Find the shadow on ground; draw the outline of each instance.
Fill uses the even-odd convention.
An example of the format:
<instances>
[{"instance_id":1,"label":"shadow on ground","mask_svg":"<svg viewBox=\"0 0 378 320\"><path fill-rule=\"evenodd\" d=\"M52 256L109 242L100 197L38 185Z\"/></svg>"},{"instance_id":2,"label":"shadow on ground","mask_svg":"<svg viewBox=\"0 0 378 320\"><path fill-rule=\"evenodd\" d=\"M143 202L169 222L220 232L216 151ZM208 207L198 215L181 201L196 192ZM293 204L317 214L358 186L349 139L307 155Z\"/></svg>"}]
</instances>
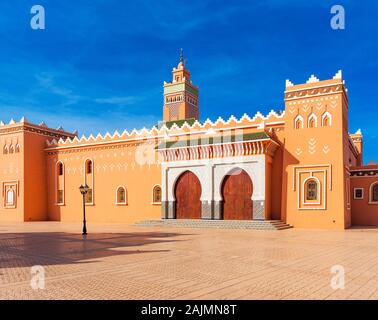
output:
<instances>
[{"instance_id":1,"label":"shadow on ground","mask_svg":"<svg viewBox=\"0 0 378 320\"><path fill-rule=\"evenodd\" d=\"M109 256L161 252L167 252L170 250L154 250L142 249L145 245L176 241L183 241L176 238L185 234L179 233L153 232L121 233L95 233L87 235L84 239L82 235L72 233L56 232L32 232L30 233L4 233L0 234L0 268L24 267L28 267L36 265L48 265L67 264L90 263L95 261L82 261L90 259L98 259Z\"/></svg>"}]
</instances>

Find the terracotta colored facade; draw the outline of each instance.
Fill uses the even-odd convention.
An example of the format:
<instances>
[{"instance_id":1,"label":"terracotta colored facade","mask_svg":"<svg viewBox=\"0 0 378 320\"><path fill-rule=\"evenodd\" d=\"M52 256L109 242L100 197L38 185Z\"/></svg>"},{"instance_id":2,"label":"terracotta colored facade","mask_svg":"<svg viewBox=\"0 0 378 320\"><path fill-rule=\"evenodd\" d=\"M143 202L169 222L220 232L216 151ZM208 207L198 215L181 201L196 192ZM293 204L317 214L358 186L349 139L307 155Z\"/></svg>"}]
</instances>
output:
<instances>
[{"instance_id":1,"label":"terracotta colored facade","mask_svg":"<svg viewBox=\"0 0 378 320\"><path fill-rule=\"evenodd\" d=\"M133 222L149 219L191 219L282 220L295 227L312 228L344 229L353 225L378 226L378 166L363 166L363 143L361 131L350 134L348 128L348 96L340 70L332 79L321 81L312 75L306 83L295 85L287 80L284 94L285 108L283 112L271 112L265 116L258 112L253 118L245 114L239 120L232 116L226 121L220 118L199 123L199 102L198 88L190 81L190 74L180 56L180 62L172 72L172 82L164 84L163 121L152 128L78 138L77 134L47 127L44 123L37 125L30 123L25 119L0 126L1 139L3 150L0 160L1 165L2 201L0 208L0 221L28 221L47 220L71 222L81 222L83 200L78 188L83 183L90 187L86 198L87 220L94 222Z\"/></svg>"}]
</instances>

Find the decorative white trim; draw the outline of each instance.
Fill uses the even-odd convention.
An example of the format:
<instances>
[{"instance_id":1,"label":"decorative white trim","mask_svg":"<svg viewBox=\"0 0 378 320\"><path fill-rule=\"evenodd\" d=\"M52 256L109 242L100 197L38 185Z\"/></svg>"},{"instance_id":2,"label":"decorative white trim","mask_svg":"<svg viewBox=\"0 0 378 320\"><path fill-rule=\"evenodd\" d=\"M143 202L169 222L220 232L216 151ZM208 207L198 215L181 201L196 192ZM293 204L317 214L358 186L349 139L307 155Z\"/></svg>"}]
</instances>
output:
<instances>
[{"instance_id":1,"label":"decorative white trim","mask_svg":"<svg viewBox=\"0 0 378 320\"><path fill-rule=\"evenodd\" d=\"M300 115L299 114L295 117L294 122L294 128L297 129L303 129L304 127L304 118ZM302 121L301 122L301 128L297 128L297 126L296 125L298 120Z\"/></svg>"},{"instance_id":2,"label":"decorative white trim","mask_svg":"<svg viewBox=\"0 0 378 320\"><path fill-rule=\"evenodd\" d=\"M329 122L328 126L332 126L332 115L327 111L323 113L321 120L321 125L324 126L324 121L327 116L329 121Z\"/></svg>"},{"instance_id":3,"label":"decorative white trim","mask_svg":"<svg viewBox=\"0 0 378 320\"><path fill-rule=\"evenodd\" d=\"M306 83L314 83L319 82L319 80L315 75L311 75L309 79L308 79Z\"/></svg>"},{"instance_id":4,"label":"decorative white trim","mask_svg":"<svg viewBox=\"0 0 378 320\"><path fill-rule=\"evenodd\" d=\"M163 138L165 133L171 134L171 136L182 135L188 134L182 129L194 129L196 128L209 130L208 126L215 127L220 124L224 125L228 125L232 122L239 124L246 120L252 122L256 121L258 119L261 121L267 120L272 117L283 120L285 115L284 111L280 114L272 110L265 116L258 111L252 118L245 114L238 120L234 115L231 115L227 121L220 117L216 121L212 122L209 118L201 124L197 119L191 126L186 122L180 129L175 123L169 130L164 123L160 129L154 127L149 130L145 127L140 130L133 129L131 132L124 130L121 135L117 130L111 135L108 131L104 136L99 133L95 137L91 134L87 138L84 134L79 138L76 136L73 138L68 137L65 139L60 138L57 142L56 138L46 142L47 146L52 148L46 148L46 150L51 149L57 149L60 147L71 145L75 143L78 143L82 145L72 145L81 147L91 140L96 144L105 143L115 143L124 141L141 140L149 136L152 138ZM220 128L218 129L214 128L215 131L220 131L238 128L258 126L260 124L253 124L240 127L236 126L229 128ZM284 124L284 121L276 121L274 122L266 122L266 126ZM191 132L193 134L202 133L202 131ZM107 141L113 139L121 139L114 141ZM181 133L173 133L176 131L181 131Z\"/></svg>"},{"instance_id":5,"label":"decorative white trim","mask_svg":"<svg viewBox=\"0 0 378 320\"><path fill-rule=\"evenodd\" d=\"M326 188L327 184L330 191L332 190L332 166L328 164L326 165L320 165L298 166L293 166L293 177L292 175L293 183L293 191L296 191L297 187L296 186L300 186L300 174L302 173L306 174L310 174L310 178L312 177L316 179L319 178L314 177L314 173L322 173L323 175L324 185L320 184L321 188L319 195L323 194L322 196L323 204L320 208L321 203L305 203L302 201L304 192L303 189L304 184L300 188L300 192L297 192L297 210L326 210L327 206L327 192ZM316 205L319 207L305 207L303 206ZM320 169L323 167L325 169Z\"/></svg>"},{"instance_id":6,"label":"decorative white trim","mask_svg":"<svg viewBox=\"0 0 378 320\"><path fill-rule=\"evenodd\" d=\"M307 128L316 128L317 126L317 117L313 112L308 116L307 123ZM310 127L310 122L313 118L314 120L314 127Z\"/></svg>"},{"instance_id":7,"label":"decorative white trim","mask_svg":"<svg viewBox=\"0 0 378 320\"><path fill-rule=\"evenodd\" d=\"M334 95L339 93L343 93L343 90L339 90L337 91L326 93L319 93L315 95L312 96L316 97L325 97L327 100L329 95L334 96ZM301 97L286 98L283 100L287 101L291 101L300 99L307 100L312 100L307 98L309 97L307 96L303 96ZM318 86L320 87L316 87L306 88L306 90L311 90L311 89L327 87L328 86ZM285 91L285 93L288 92L297 92L293 90L294 91ZM330 86L335 86L335 84L331 85L327 85ZM299 103L297 104L302 103L299 101L295 101ZM321 99L323 98L319 98Z\"/></svg>"},{"instance_id":8,"label":"decorative white trim","mask_svg":"<svg viewBox=\"0 0 378 320\"><path fill-rule=\"evenodd\" d=\"M218 201L222 201L221 188L221 184L225 175L233 169L238 168L245 170L249 175L253 184L253 189L252 200L265 200L265 155L255 155L251 156L243 156L205 159L201 159L188 161L175 161L163 163L161 168L162 176L162 201L175 201L174 190L176 182L179 176L186 171L192 171L198 178L201 185L201 201L209 201L213 200Z\"/></svg>"},{"instance_id":9,"label":"decorative white trim","mask_svg":"<svg viewBox=\"0 0 378 320\"><path fill-rule=\"evenodd\" d=\"M301 205L320 205L321 203L321 183L319 179L317 177L313 176L313 172L311 172L310 175L310 177L308 177L303 181L302 186L302 194ZM313 200L307 200L306 197L306 192L305 187L308 180L315 180L317 184L317 201L311 202L307 202Z\"/></svg>"},{"instance_id":10,"label":"decorative white trim","mask_svg":"<svg viewBox=\"0 0 378 320\"><path fill-rule=\"evenodd\" d=\"M294 84L288 79L286 79L285 84L285 86L286 88L294 86Z\"/></svg>"},{"instance_id":11,"label":"decorative white trim","mask_svg":"<svg viewBox=\"0 0 378 320\"><path fill-rule=\"evenodd\" d=\"M338 79L342 80L342 70L338 70L338 71L333 78L334 79Z\"/></svg>"},{"instance_id":12,"label":"decorative white trim","mask_svg":"<svg viewBox=\"0 0 378 320\"><path fill-rule=\"evenodd\" d=\"M6 190L5 195L5 208L16 208L16 194L14 189L10 187L10 188ZM12 195L12 203L8 202L8 196L10 192Z\"/></svg>"},{"instance_id":13,"label":"decorative white trim","mask_svg":"<svg viewBox=\"0 0 378 320\"><path fill-rule=\"evenodd\" d=\"M303 165L293 166L293 189L291 190L296 191L296 187L295 178L297 169L302 169L316 168L327 167L329 170L329 189L331 192L332 188L332 165L330 164L321 164L317 165ZM309 170L305 171L301 170L301 172L307 172L311 171L315 172L317 171L311 170ZM319 170L322 171L324 170Z\"/></svg>"},{"instance_id":14,"label":"decorative white trim","mask_svg":"<svg viewBox=\"0 0 378 320\"><path fill-rule=\"evenodd\" d=\"M17 202L19 194L19 181L17 180L13 180L11 181L6 181L2 183L2 188L3 204L3 208L8 209L16 209L17 207ZM12 190L13 194L13 203L9 205L8 203L7 205L7 192L10 190ZM7 191L7 188L11 188L9 189Z\"/></svg>"}]
</instances>

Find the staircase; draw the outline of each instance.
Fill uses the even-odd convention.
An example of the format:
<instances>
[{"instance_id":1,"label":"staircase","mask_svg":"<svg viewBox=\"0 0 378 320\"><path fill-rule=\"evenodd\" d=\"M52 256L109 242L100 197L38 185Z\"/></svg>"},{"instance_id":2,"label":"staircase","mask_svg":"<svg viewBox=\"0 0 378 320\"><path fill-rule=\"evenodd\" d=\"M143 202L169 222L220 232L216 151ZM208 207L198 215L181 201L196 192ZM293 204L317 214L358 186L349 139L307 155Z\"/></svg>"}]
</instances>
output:
<instances>
[{"instance_id":1,"label":"staircase","mask_svg":"<svg viewBox=\"0 0 378 320\"><path fill-rule=\"evenodd\" d=\"M160 220L146 220L137 222L132 226L147 227L171 227L182 228L180 227L189 228L207 228L230 229L242 229L265 230L282 230L292 228L292 226L280 220L205 220L183 219L162 219Z\"/></svg>"}]
</instances>

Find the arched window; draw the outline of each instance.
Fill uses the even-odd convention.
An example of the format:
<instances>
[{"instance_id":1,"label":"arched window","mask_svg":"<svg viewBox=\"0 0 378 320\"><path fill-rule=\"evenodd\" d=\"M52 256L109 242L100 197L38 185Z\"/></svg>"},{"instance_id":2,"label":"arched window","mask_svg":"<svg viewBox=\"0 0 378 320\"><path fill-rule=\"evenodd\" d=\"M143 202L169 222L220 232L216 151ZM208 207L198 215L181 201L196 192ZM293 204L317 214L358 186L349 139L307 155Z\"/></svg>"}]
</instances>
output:
<instances>
[{"instance_id":1,"label":"arched window","mask_svg":"<svg viewBox=\"0 0 378 320\"><path fill-rule=\"evenodd\" d=\"M303 117L299 115L295 118L294 123L294 125L295 129L299 129L303 128Z\"/></svg>"},{"instance_id":2,"label":"arched window","mask_svg":"<svg viewBox=\"0 0 378 320\"><path fill-rule=\"evenodd\" d=\"M93 165L92 161L88 159L86 162L85 166L86 174L91 174L93 171Z\"/></svg>"},{"instance_id":3,"label":"arched window","mask_svg":"<svg viewBox=\"0 0 378 320\"><path fill-rule=\"evenodd\" d=\"M14 147L12 144L9 149L9 153L12 154L14 153Z\"/></svg>"},{"instance_id":4,"label":"arched window","mask_svg":"<svg viewBox=\"0 0 378 320\"><path fill-rule=\"evenodd\" d=\"M331 114L329 112L325 112L322 116L322 126L331 126L332 118Z\"/></svg>"},{"instance_id":5,"label":"arched window","mask_svg":"<svg viewBox=\"0 0 378 320\"><path fill-rule=\"evenodd\" d=\"M116 204L127 204L127 196L125 187L121 186L117 188L116 199Z\"/></svg>"},{"instance_id":6,"label":"arched window","mask_svg":"<svg viewBox=\"0 0 378 320\"><path fill-rule=\"evenodd\" d=\"M56 203L60 205L64 204L64 187L65 183L64 172L64 164L60 161L58 161L56 165Z\"/></svg>"},{"instance_id":7,"label":"arched window","mask_svg":"<svg viewBox=\"0 0 378 320\"><path fill-rule=\"evenodd\" d=\"M157 185L153 187L153 203L161 203L162 199L162 195L161 186L159 185Z\"/></svg>"},{"instance_id":8,"label":"arched window","mask_svg":"<svg viewBox=\"0 0 378 320\"><path fill-rule=\"evenodd\" d=\"M308 118L308 128L313 128L317 127L317 119L316 115L312 113Z\"/></svg>"},{"instance_id":9,"label":"arched window","mask_svg":"<svg viewBox=\"0 0 378 320\"><path fill-rule=\"evenodd\" d=\"M8 154L9 152L8 146L6 144L3 148L3 154Z\"/></svg>"},{"instance_id":10,"label":"arched window","mask_svg":"<svg viewBox=\"0 0 378 320\"><path fill-rule=\"evenodd\" d=\"M64 175L63 174L64 169L63 168L63 163L59 162L57 164L57 174L60 176Z\"/></svg>"},{"instance_id":11,"label":"arched window","mask_svg":"<svg viewBox=\"0 0 378 320\"><path fill-rule=\"evenodd\" d=\"M6 194L6 205L9 206L14 206L14 190L12 189L8 189L7 193Z\"/></svg>"},{"instance_id":12,"label":"arched window","mask_svg":"<svg viewBox=\"0 0 378 320\"><path fill-rule=\"evenodd\" d=\"M370 188L370 202L378 203L378 182L376 182L372 184Z\"/></svg>"},{"instance_id":13,"label":"arched window","mask_svg":"<svg viewBox=\"0 0 378 320\"><path fill-rule=\"evenodd\" d=\"M20 146L21 145L17 144L15 150L16 153L19 153L20 151Z\"/></svg>"},{"instance_id":14,"label":"arched window","mask_svg":"<svg viewBox=\"0 0 378 320\"><path fill-rule=\"evenodd\" d=\"M92 160L90 159L86 159L84 165L84 173L85 171L84 178L84 182L89 188L85 196L85 198L86 204L90 205L94 205L94 165Z\"/></svg>"},{"instance_id":15,"label":"arched window","mask_svg":"<svg viewBox=\"0 0 378 320\"><path fill-rule=\"evenodd\" d=\"M305 191L306 199L307 201L311 201L318 200L318 182L314 179L310 179L306 182L305 187Z\"/></svg>"}]
</instances>

